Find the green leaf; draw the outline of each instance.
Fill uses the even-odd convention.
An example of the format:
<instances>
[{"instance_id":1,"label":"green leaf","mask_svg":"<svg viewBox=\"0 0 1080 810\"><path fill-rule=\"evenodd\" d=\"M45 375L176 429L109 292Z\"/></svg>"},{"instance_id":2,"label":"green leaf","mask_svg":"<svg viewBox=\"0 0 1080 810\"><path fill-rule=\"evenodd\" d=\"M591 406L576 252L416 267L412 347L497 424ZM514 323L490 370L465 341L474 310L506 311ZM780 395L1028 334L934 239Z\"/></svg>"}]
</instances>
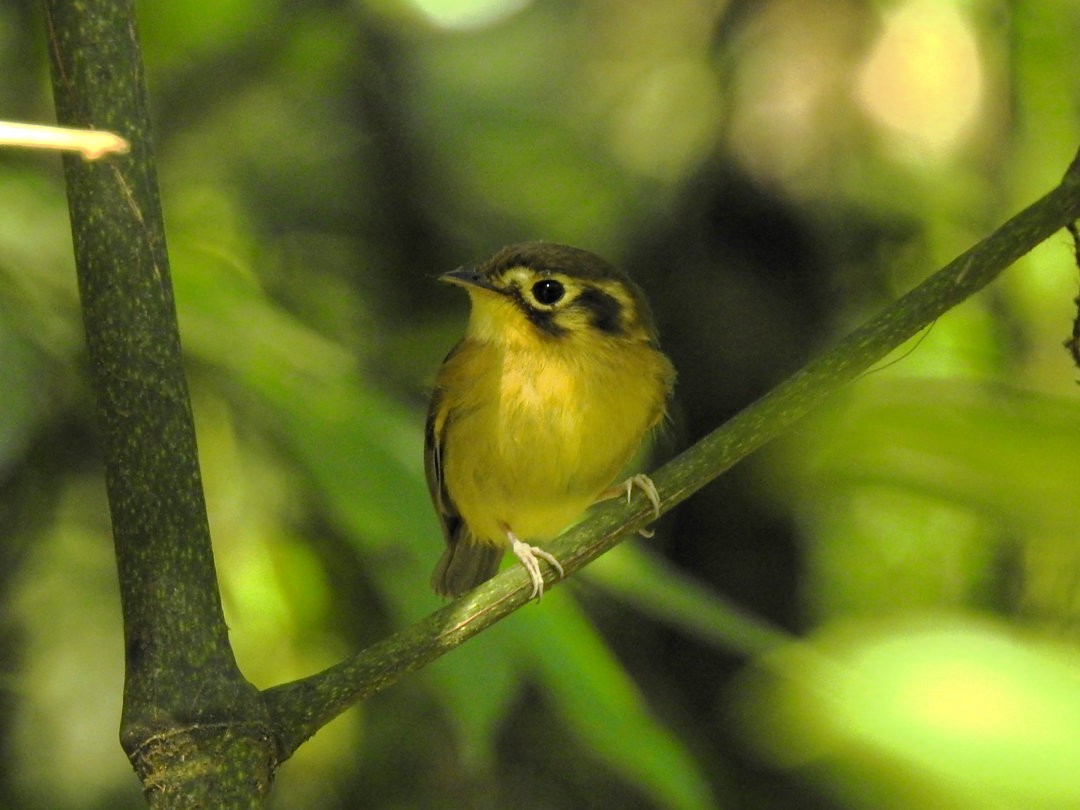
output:
<instances>
[{"instance_id":1,"label":"green leaf","mask_svg":"<svg viewBox=\"0 0 1080 810\"><path fill-rule=\"evenodd\" d=\"M845 797L845 806L883 808L946 807L959 809L1022 807L1059 808L1080 806L1080 782L1076 777L1076 762L1080 754L1080 684L1076 649L1019 634L1014 628L979 620L939 615L888 622L837 623L816 634L813 640L791 645L764 658L746 674L735 696L744 731L765 757L781 767L802 769Z\"/></svg>"},{"instance_id":2,"label":"green leaf","mask_svg":"<svg viewBox=\"0 0 1080 810\"><path fill-rule=\"evenodd\" d=\"M618 549L598 559L583 575L598 582L611 595L629 604L658 621L665 622L700 640L730 652L752 656L790 640L788 636L761 619L746 612L733 603L638 544L628 541Z\"/></svg>"},{"instance_id":3,"label":"green leaf","mask_svg":"<svg viewBox=\"0 0 1080 810\"><path fill-rule=\"evenodd\" d=\"M816 485L803 491L817 493L823 486L845 489L862 485L893 486L927 494L983 514L1010 527L1048 529L1075 527L1080 521L1080 504L1075 496L1075 463L1080 454L1080 403L1075 399L978 382L928 379L904 379L861 384L848 398L846 407L834 408L814 421L815 431L804 431L788 445L798 477Z\"/></svg>"},{"instance_id":4,"label":"green leaf","mask_svg":"<svg viewBox=\"0 0 1080 810\"><path fill-rule=\"evenodd\" d=\"M652 715L642 695L575 601L556 592L544 600L542 609L525 609L514 618L522 631L515 638L528 641L524 651L534 662L547 692L570 728L617 772L648 795L661 807L676 810L705 810L716 807L707 782L694 759L676 736Z\"/></svg>"}]
</instances>

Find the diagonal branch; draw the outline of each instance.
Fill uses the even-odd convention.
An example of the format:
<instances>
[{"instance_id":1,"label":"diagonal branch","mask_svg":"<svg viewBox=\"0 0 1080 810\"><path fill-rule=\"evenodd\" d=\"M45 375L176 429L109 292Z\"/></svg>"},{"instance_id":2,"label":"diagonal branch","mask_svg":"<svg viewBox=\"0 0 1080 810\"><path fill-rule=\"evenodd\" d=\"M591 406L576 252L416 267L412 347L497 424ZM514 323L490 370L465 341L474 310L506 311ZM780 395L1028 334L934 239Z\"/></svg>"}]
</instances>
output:
<instances>
[{"instance_id":1,"label":"diagonal branch","mask_svg":"<svg viewBox=\"0 0 1080 810\"><path fill-rule=\"evenodd\" d=\"M652 475L661 497L661 511L666 512L770 440L784 432L808 412L941 315L990 283L1007 267L1058 230L1080 218L1080 156L1078 152L1060 185L849 335L842 341ZM418 623L321 673L263 692L278 732L279 756L284 760L305 740L350 705L377 692L492 625L529 601L530 585L522 570L509 570ZM590 517L550 546L568 575L618 544L631 530L641 527L652 518L651 506L642 499L628 516L625 508L610 502L596 507Z\"/></svg>"}]
</instances>

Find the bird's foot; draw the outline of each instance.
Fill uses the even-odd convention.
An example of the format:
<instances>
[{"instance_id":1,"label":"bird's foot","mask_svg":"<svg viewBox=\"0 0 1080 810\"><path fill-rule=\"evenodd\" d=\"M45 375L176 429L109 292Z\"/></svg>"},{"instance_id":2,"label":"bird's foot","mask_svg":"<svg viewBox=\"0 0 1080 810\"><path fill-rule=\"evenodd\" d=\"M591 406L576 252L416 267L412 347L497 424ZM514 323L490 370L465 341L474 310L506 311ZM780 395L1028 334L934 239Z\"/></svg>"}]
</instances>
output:
<instances>
[{"instance_id":1,"label":"bird's foot","mask_svg":"<svg viewBox=\"0 0 1080 810\"><path fill-rule=\"evenodd\" d=\"M623 482L608 489L601 493L598 500L605 500L621 496L625 493L627 504L631 502L632 495L634 488L641 490L653 507L655 517L660 518L660 498L657 488L649 476L644 474L638 474L628 478ZM652 537L654 533L651 529L643 528L637 531L644 537Z\"/></svg>"},{"instance_id":2,"label":"bird's foot","mask_svg":"<svg viewBox=\"0 0 1080 810\"><path fill-rule=\"evenodd\" d=\"M539 601L542 597L544 590L544 579L540 569L539 560L543 560L550 564L557 572L560 578L564 576L564 569L557 559L550 553L538 547L519 540L511 531L507 530L507 535L512 551L527 571L533 587L530 599L535 597Z\"/></svg>"}]
</instances>

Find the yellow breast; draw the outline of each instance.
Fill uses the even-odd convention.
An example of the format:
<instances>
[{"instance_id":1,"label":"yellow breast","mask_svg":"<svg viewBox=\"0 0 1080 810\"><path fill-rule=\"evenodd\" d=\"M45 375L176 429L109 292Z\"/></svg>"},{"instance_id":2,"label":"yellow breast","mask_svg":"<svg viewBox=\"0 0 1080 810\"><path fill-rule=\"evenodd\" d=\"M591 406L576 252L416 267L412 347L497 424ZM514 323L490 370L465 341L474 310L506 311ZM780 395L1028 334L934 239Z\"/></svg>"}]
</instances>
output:
<instances>
[{"instance_id":1,"label":"yellow breast","mask_svg":"<svg viewBox=\"0 0 1080 810\"><path fill-rule=\"evenodd\" d=\"M478 538L494 543L504 543L507 527L521 538L540 540L555 536L575 519L608 487L632 456L645 433L662 417L671 377L670 365L660 353L644 344L594 342L586 348L569 339L537 349L536 343L500 343L466 340L442 368L437 386L445 393L440 415L443 426L443 467L447 491L467 525Z\"/></svg>"}]
</instances>

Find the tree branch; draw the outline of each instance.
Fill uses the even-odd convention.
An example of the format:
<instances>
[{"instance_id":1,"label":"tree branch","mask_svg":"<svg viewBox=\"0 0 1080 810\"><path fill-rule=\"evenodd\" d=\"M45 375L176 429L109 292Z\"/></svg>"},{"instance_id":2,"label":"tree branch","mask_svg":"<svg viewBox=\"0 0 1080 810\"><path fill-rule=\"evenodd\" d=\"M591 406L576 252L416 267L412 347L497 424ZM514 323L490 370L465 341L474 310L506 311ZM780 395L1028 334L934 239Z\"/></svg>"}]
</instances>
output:
<instances>
[{"instance_id":1,"label":"tree branch","mask_svg":"<svg viewBox=\"0 0 1080 810\"><path fill-rule=\"evenodd\" d=\"M228 796L250 794L252 780L269 786L271 751L258 692L239 673L228 639L218 591L175 310L154 163L144 79L132 0L46 0L45 7L57 117L62 124L116 131L131 141L131 153L91 163L71 154L63 159L92 382L96 396L124 618L126 669L121 740L154 803L169 806L167 797L208 798L204 806L231 806ZM235 756L252 766L220 767Z\"/></svg>"},{"instance_id":2,"label":"tree branch","mask_svg":"<svg viewBox=\"0 0 1080 810\"><path fill-rule=\"evenodd\" d=\"M1059 185L839 343L652 475L661 497L661 512L666 512L802 418L807 413L927 325L995 279L1007 267L1058 230L1080 218L1080 152ZM280 759L286 758L307 738L352 704L375 693L455 647L529 602L531 586L526 575L517 568L508 570L416 624L321 673L264 691L278 736ZM590 517L549 546L569 576L653 519L652 507L639 497L631 510L612 501L595 507Z\"/></svg>"}]
</instances>

